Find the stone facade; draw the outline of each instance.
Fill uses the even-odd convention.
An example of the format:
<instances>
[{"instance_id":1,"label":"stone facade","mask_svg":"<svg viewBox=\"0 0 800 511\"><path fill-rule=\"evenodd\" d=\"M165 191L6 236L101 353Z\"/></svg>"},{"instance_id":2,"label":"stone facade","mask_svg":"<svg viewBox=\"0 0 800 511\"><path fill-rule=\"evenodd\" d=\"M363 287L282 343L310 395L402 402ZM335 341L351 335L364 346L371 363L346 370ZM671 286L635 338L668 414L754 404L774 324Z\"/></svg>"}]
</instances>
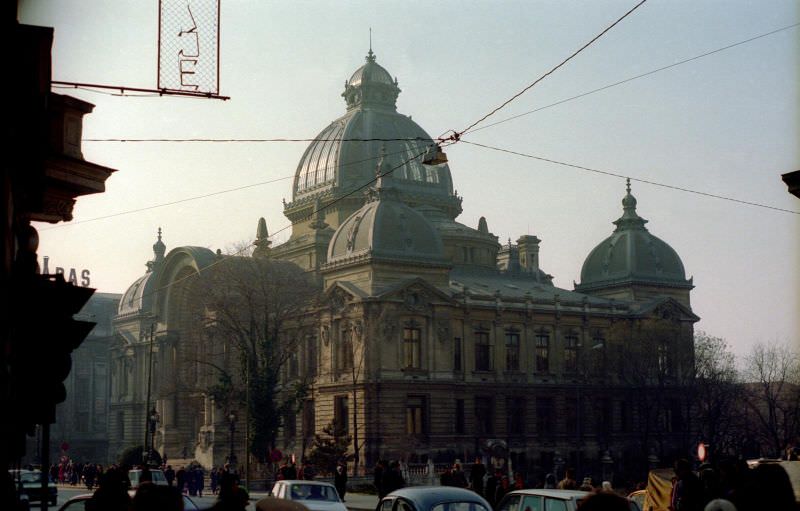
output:
<instances>
[{"instance_id":1,"label":"stone facade","mask_svg":"<svg viewBox=\"0 0 800 511\"><path fill-rule=\"evenodd\" d=\"M530 234L501 246L483 217L475 229L455 221L462 208L448 166L421 164L432 139L408 117L396 112L397 83L369 52L366 63L353 74L344 89L348 112L323 130L300 159L291 200L283 209L293 226L289 241L272 248L265 220L259 220L253 257L291 262L315 276L322 299L299 314L284 333L299 346L286 367L284 379L310 382L310 394L298 415L285 418L278 448L302 458L315 435L334 419L341 430L358 438L359 466L368 467L380 457L442 461L483 456L536 473L570 465L599 476L683 452L690 442L679 384L692 364L693 314L690 307L691 280L686 280L681 260L670 246L648 233L628 186L616 230L589 255L576 290L558 289L540 265L540 239ZM167 254L160 235L147 271L123 296L115 323L109 431L112 452L144 441L147 369L152 351L151 402L161 417L154 446L174 460L196 459L207 466L224 463L231 438L226 413L209 396L212 375L200 362L210 349L197 327L201 313L193 304L193 277L222 255L197 247L179 247ZM233 441L240 460L243 443L240 426ZM645 373L635 374L645 360L653 360ZM235 357L228 357L226 368L235 369Z\"/></svg>"}]
</instances>

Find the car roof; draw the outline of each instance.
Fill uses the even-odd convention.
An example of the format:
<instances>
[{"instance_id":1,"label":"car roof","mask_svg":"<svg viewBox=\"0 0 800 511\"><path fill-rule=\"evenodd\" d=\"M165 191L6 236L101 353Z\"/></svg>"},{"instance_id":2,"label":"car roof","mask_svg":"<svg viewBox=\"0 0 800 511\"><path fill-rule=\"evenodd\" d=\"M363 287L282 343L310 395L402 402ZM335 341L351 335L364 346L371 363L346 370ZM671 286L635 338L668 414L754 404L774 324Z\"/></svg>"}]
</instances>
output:
<instances>
[{"instance_id":1,"label":"car roof","mask_svg":"<svg viewBox=\"0 0 800 511\"><path fill-rule=\"evenodd\" d=\"M545 489L544 489L525 489L521 490L514 490L507 495L536 495L550 498L569 499L577 499L586 497L592 494L591 492L576 490Z\"/></svg>"},{"instance_id":2,"label":"car roof","mask_svg":"<svg viewBox=\"0 0 800 511\"><path fill-rule=\"evenodd\" d=\"M281 480L276 482L276 484L299 484L308 485L329 486L334 486L330 483L322 481L310 480Z\"/></svg>"},{"instance_id":3,"label":"car roof","mask_svg":"<svg viewBox=\"0 0 800 511\"><path fill-rule=\"evenodd\" d=\"M442 502L463 501L473 502L482 504L488 509L492 509L486 500L471 490L455 487L433 486L417 486L398 489L390 493L387 497L402 497L413 501L420 504L424 508L428 508Z\"/></svg>"}]
</instances>

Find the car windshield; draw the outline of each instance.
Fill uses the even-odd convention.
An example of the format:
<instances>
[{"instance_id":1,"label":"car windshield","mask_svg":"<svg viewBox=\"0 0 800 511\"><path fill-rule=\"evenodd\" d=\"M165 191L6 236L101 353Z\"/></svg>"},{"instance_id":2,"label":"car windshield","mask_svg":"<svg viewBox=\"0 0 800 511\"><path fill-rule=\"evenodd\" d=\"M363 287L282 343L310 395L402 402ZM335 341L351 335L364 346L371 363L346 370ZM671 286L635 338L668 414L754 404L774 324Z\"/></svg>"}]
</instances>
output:
<instances>
[{"instance_id":1,"label":"car windshield","mask_svg":"<svg viewBox=\"0 0 800 511\"><path fill-rule=\"evenodd\" d=\"M21 482L26 483L40 483L42 479L42 472L22 472L20 475Z\"/></svg>"},{"instance_id":2,"label":"car windshield","mask_svg":"<svg viewBox=\"0 0 800 511\"><path fill-rule=\"evenodd\" d=\"M338 502L339 498L335 490L332 486L322 485L298 484L291 485L290 496L291 500L314 500Z\"/></svg>"},{"instance_id":3,"label":"car windshield","mask_svg":"<svg viewBox=\"0 0 800 511\"><path fill-rule=\"evenodd\" d=\"M431 508L431 511L489 511L482 504L474 502L449 502L447 503L440 503Z\"/></svg>"}]
</instances>

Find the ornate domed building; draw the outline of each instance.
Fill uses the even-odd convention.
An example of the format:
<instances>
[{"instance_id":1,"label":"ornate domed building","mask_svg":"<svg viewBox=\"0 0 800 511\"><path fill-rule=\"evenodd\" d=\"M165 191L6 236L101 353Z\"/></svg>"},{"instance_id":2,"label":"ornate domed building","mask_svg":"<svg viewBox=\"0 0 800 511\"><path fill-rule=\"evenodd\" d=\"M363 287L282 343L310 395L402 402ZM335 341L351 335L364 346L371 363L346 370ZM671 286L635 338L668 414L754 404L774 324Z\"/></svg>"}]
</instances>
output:
<instances>
[{"instance_id":1,"label":"ornate domed building","mask_svg":"<svg viewBox=\"0 0 800 511\"><path fill-rule=\"evenodd\" d=\"M423 155L434 142L421 127L395 109L400 86L369 51L365 63L344 83L345 114L323 129L302 155L284 214L293 223L290 239L273 248L264 219L259 220L253 257L293 264L315 276L322 297L284 328L283 336L299 340L285 383L305 381L310 389L300 413L284 417L278 446L285 454L306 455L313 436L334 421L340 434L352 434L357 464L363 468L382 458L443 462L482 456L537 476L570 465L599 477L631 469L634 459L668 457L686 447L686 412L679 397L680 380L691 365L692 324L699 319L691 312L689 296L692 285L675 250L648 232L629 187L615 231L589 254L574 290L559 289L540 265L540 239L526 234L501 246L483 217L475 228L457 222L463 200L453 192L453 179L448 165L423 165ZM191 286L184 280L221 256L197 247L177 248L164 257L165 248L157 243L147 274L134 283L120 302L114 367L118 449L144 436L144 387L149 338L156 339L152 388L155 409L162 418L155 435L155 447L173 458L196 459L207 466L224 463L229 437L224 417L193 362L202 350L190 327ZM653 352L662 377L657 390L633 381L634 353ZM669 323L669 336L653 334L652 322ZM640 401L649 392L660 395L658 404Z\"/></svg>"}]
</instances>

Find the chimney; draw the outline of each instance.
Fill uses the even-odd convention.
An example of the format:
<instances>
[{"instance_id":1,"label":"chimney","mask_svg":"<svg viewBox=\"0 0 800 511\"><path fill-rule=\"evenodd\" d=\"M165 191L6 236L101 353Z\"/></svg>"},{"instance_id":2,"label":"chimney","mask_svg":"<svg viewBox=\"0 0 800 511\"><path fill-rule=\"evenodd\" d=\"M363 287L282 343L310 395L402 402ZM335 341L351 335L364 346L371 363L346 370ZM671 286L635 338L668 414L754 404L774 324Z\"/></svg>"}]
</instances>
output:
<instances>
[{"instance_id":1,"label":"chimney","mask_svg":"<svg viewBox=\"0 0 800 511\"><path fill-rule=\"evenodd\" d=\"M523 235L517 240L517 244L519 256L519 265L523 273L536 273L539 269L539 246L540 240L536 236L528 235Z\"/></svg>"}]
</instances>

